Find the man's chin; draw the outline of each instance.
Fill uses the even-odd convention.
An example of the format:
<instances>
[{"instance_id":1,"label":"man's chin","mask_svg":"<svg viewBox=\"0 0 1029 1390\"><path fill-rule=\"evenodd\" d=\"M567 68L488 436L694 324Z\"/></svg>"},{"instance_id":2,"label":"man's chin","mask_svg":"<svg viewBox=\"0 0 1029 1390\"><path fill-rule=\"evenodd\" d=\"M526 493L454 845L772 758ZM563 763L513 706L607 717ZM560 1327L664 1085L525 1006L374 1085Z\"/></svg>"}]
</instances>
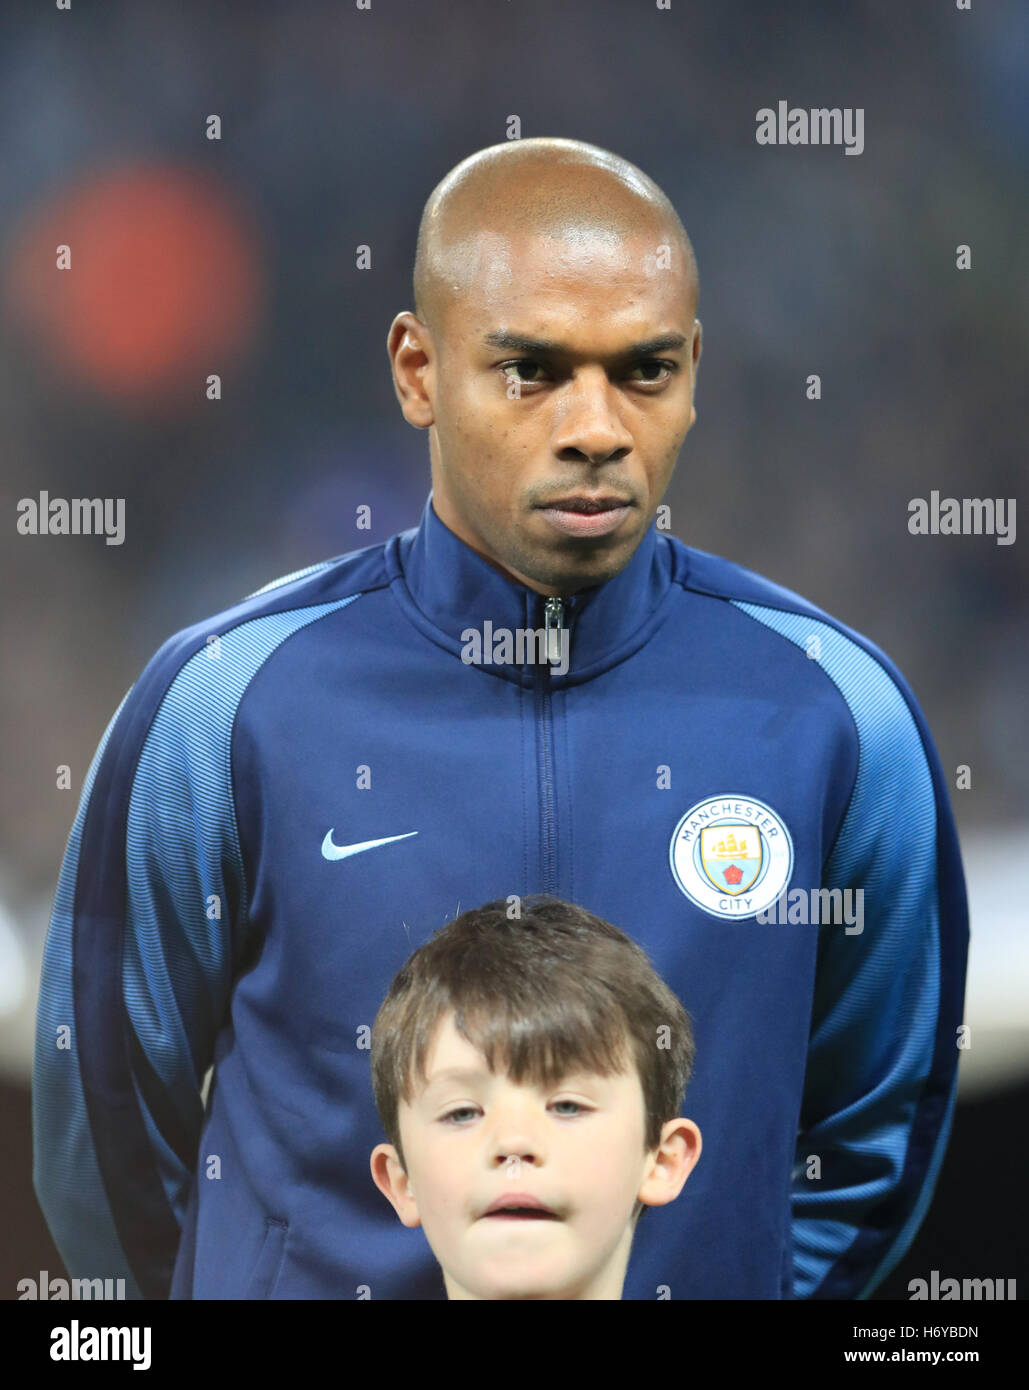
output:
<instances>
[{"instance_id":1,"label":"man's chin","mask_svg":"<svg viewBox=\"0 0 1029 1390\"><path fill-rule=\"evenodd\" d=\"M628 533L592 538L564 536L554 531L542 544L538 535L525 536L521 557L525 563L519 566L515 557L511 556L516 567L535 583L555 587L585 587L597 584L615 576L628 564L639 544L643 533L635 527Z\"/></svg>"},{"instance_id":2,"label":"man's chin","mask_svg":"<svg viewBox=\"0 0 1029 1390\"><path fill-rule=\"evenodd\" d=\"M620 543L614 547L584 547L580 541L569 548L562 547L560 556L549 555L534 566L534 573L529 576L535 583L559 589L566 594L571 594L581 589L593 587L613 578L625 568L635 551L635 544Z\"/></svg>"}]
</instances>

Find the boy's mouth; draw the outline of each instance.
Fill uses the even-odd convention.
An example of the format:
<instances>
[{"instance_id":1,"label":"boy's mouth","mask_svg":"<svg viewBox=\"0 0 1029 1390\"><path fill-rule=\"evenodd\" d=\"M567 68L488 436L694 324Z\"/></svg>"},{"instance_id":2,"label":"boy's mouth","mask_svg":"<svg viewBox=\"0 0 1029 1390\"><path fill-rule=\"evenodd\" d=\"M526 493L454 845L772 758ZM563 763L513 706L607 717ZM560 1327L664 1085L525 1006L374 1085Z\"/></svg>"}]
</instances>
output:
<instances>
[{"instance_id":1,"label":"boy's mouth","mask_svg":"<svg viewBox=\"0 0 1029 1390\"><path fill-rule=\"evenodd\" d=\"M535 1197L523 1194L505 1194L494 1201L483 1214L483 1218L487 1217L504 1220L560 1220L557 1214Z\"/></svg>"}]
</instances>

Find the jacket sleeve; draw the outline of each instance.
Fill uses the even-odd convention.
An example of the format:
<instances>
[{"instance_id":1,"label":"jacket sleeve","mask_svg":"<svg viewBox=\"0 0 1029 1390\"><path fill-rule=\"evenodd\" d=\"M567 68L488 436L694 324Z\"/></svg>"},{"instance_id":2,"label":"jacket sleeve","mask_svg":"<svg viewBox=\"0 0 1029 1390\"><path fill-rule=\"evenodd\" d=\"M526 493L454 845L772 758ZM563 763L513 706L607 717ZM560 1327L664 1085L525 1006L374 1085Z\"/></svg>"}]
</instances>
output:
<instances>
[{"instance_id":1,"label":"jacket sleeve","mask_svg":"<svg viewBox=\"0 0 1029 1390\"><path fill-rule=\"evenodd\" d=\"M823 870L823 888L851 889L858 917L850 927L821 920L808 1058L792 1186L794 1297L865 1299L905 1254L928 1208L947 1143L955 1098L969 928L964 880L955 826L941 765L922 713L902 676L880 651L835 633L828 638L824 664L849 704L859 740L857 773L847 809Z\"/></svg>"},{"instance_id":2,"label":"jacket sleeve","mask_svg":"<svg viewBox=\"0 0 1029 1390\"><path fill-rule=\"evenodd\" d=\"M195 1167L203 1114L202 1087L229 1000L236 926L243 913L241 861L231 799L228 744L233 701L202 637L187 633L171 639L153 658L115 712L89 768L62 865L45 947L37 1018L33 1086L33 1181L41 1207L72 1279L123 1278L129 1298L167 1298Z\"/></svg>"}]
</instances>

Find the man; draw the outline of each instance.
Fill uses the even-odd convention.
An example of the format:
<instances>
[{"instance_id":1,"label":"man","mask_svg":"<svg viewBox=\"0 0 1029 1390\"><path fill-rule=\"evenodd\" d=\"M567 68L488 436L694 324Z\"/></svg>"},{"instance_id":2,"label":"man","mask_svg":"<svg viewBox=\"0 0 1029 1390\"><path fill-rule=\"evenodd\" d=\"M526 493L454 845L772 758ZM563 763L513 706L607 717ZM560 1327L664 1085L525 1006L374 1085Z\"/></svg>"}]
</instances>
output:
<instances>
[{"instance_id":1,"label":"man","mask_svg":"<svg viewBox=\"0 0 1029 1390\"><path fill-rule=\"evenodd\" d=\"M690 425L701 343L694 255L674 208L637 167L598 148L565 140L530 140L480 151L448 174L425 205L415 262L415 311L396 318L387 339L397 393L407 421L429 431L432 489L418 528L288 577L164 643L121 703L91 766L61 873L44 965L35 1060L35 1189L73 1276L124 1276L142 1297L443 1298L430 1248L413 1249L368 1175L367 1154L380 1139L368 1071L368 1030L398 965L463 905L549 892L620 924L690 1007L699 1058L690 1098L706 1147L675 1221L640 1229L625 1285L625 1298L865 1298L906 1250L930 1200L952 1119L968 931L962 868L942 771L924 719L902 675L874 645L794 593L659 530L658 509ZM546 1163L545 1136L503 1133L495 1157Z\"/></svg>"}]
</instances>

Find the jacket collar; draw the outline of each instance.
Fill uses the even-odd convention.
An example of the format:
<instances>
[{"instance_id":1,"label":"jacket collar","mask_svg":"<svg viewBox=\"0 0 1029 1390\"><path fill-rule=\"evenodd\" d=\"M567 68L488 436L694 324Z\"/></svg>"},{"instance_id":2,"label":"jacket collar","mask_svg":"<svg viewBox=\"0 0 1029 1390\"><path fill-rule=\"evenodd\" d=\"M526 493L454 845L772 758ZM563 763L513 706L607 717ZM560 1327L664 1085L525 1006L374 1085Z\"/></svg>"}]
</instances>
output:
<instances>
[{"instance_id":1,"label":"jacket collar","mask_svg":"<svg viewBox=\"0 0 1029 1390\"><path fill-rule=\"evenodd\" d=\"M437 516L430 491L419 526L392 537L386 547L386 564L393 592L412 620L438 644L468 659L471 629L481 635L485 671L523 685L532 685L542 671L538 666L518 664L514 655L507 661L489 661L491 635L495 654L499 631L544 630L545 598L526 586L505 577L452 532ZM629 656L646 641L667 612L676 560L671 542L651 523L626 567L610 580L562 599L562 622L566 630L567 672L558 674L553 663L543 669L553 687L585 680Z\"/></svg>"}]
</instances>

